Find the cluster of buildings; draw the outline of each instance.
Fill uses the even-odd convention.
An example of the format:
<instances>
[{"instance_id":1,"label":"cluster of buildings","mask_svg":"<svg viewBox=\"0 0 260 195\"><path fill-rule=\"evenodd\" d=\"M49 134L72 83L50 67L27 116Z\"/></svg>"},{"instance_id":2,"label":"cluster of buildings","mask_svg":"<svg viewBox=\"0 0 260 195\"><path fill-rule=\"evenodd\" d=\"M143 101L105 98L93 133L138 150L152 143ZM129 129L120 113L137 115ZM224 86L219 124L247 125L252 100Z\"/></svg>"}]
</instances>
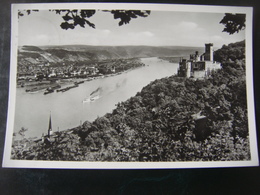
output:
<instances>
[{"instance_id":1,"label":"cluster of buildings","mask_svg":"<svg viewBox=\"0 0 260 195\"><path fill-rule=\"evenodd\" d=\"M217 62L214 61L214 56L213 43L207 43L209 44L205 44L205 51L206 52L201 55L200 56L197 50L194 54L190 54L190 58L189 60L181 58L179 63L178 76L183 77L185 77L190 78L188 77L197 78L202 78L210 76L210 75L214 70L221 69L221 64Z\"/></svg>"},{"instance_id":2,"label":"cluster of buildings","mask_svg":"<svg viewBox=\"0 0 260 195\"><path fill-rule=\"evenodd\" d=\"M87 67L81 67L77 68L73 67L67 68L69 67L49 67L44 69L44 68L39 69L35 68L35 69L26 73L19 72L18 75L18 80L29 79L41 80L45 78L63 78L80 77L84 77L93 76L99 74L99 69L94 66L89 67L85 66Z\"/></svg>"},{"instance_id":3,"label":"cluster of buildings","mask_svg":"<svg viewBox=\"0 0 260 195\"><path fill-rule=\"evenodd\" d=\"M47 63L43 64L25 65L18 65L18 71L17 80L41 80L45 78L71 78L75 77L79 78L83 78L102 75L108 74L112 74L114 73L123 71L133 67L139 66L143 65L139 61L131 59L116 59L110 60L95 63L91 65L65 65L64 63L59 65L53 65L51 66Z\"/></svg>"}]
</instances>

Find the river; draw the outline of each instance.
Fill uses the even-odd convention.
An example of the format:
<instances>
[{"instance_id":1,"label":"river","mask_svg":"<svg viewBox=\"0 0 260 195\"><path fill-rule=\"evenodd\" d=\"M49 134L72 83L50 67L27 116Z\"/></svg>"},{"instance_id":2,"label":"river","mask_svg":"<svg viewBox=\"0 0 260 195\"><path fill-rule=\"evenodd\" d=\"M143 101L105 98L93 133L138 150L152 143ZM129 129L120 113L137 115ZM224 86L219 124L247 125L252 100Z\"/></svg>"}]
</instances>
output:
<instances>
[{"instance_id":1,"label":"river","mask_svg":"<svg viewBox=\"0 0 260 195\"><path fill-rule=\"evenodd\" d=\"M169 62L155 58L142 58L142 62L147 65L115 76L114 76L97 79L80 84L79 87L70 90L66 92L55 92L47 95L43 95L43 92L33 93L26 93L24 88L17 88L16 95L15 115L14 126L14 132L19 131L23 127L29 130L25 132L25 137L40 137L44 132L46 135L49 124L49 118L51 113L53 131L59 131L75 127L81 124L85 121L94 121L98 116L102 116L106 113L110 112L115 108L117 103L128 99L133 96L145 86L154 80L173 75L177 73L178 64ZM83 102L95 89L99 88L99 99L88 102Z\"/></svg>"}]
</instances>

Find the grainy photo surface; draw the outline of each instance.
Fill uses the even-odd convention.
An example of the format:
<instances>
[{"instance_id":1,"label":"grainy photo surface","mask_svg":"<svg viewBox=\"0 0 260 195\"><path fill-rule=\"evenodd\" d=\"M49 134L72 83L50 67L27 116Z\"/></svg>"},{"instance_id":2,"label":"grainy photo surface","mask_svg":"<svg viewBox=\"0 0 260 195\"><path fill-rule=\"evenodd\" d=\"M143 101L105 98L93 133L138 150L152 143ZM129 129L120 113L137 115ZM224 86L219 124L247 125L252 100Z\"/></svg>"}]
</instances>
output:
<instances>
[{"instance_id":1,"label":"grainy photo surface","mask_svg":"<svg viewBox=\"0 0 260 195\"><path fill-rule=\"evenodd\" d=\"M162 168L251 166L258 165L256 144L252 74L252 8L232 7L159 5L132 4L14 4L12 12L12 47L8 123L3 167L94 168Z\"/></svg>"}]
</instances>

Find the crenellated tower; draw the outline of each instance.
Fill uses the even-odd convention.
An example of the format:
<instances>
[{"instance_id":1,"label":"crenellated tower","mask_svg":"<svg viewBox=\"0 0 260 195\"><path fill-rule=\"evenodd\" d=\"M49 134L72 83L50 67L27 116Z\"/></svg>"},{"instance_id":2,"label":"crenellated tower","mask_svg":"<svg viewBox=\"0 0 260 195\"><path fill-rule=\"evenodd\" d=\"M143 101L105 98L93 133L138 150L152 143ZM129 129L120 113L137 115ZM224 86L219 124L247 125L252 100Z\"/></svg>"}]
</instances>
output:
<instances>
[{"instance_id":1,"label":"crenellated tower","mask_svg":"<svg viewBox=\"0 0 260 195\"><path fill-rule=\"evenodd\" d=\"M205 44L205 49L204 60L207 61L212 61L212 63L214 59L213 58L213 43L209 43Z\"/></svg>"}]
</instances>

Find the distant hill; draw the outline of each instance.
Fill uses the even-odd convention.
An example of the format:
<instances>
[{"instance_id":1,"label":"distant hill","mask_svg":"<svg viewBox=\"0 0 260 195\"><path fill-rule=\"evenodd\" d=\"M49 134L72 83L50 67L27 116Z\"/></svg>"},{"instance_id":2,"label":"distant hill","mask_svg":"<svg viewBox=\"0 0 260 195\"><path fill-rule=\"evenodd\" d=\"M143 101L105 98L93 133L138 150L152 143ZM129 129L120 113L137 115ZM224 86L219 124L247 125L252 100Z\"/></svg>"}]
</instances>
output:
<instances>
[{"instance_id":1,"label":"distant hill","mask_svg":"<svg viewBox=\"0 0 260 195\"><path fill-rule=\"evenodd\" d=\"M196 52L194 51L199 51L199 53L203 53L204 49L203 47L192 47L170 46L162 46L158 47L152 46L100 46L78 45L67 45L63 46L22 46L18 48L18 65L28 65L49 63L52 64L71 62L89 62L99 60L115 59L124 58L131 58L154 57L186 57L190 54Z\"/></svg>"}]
</instances>

